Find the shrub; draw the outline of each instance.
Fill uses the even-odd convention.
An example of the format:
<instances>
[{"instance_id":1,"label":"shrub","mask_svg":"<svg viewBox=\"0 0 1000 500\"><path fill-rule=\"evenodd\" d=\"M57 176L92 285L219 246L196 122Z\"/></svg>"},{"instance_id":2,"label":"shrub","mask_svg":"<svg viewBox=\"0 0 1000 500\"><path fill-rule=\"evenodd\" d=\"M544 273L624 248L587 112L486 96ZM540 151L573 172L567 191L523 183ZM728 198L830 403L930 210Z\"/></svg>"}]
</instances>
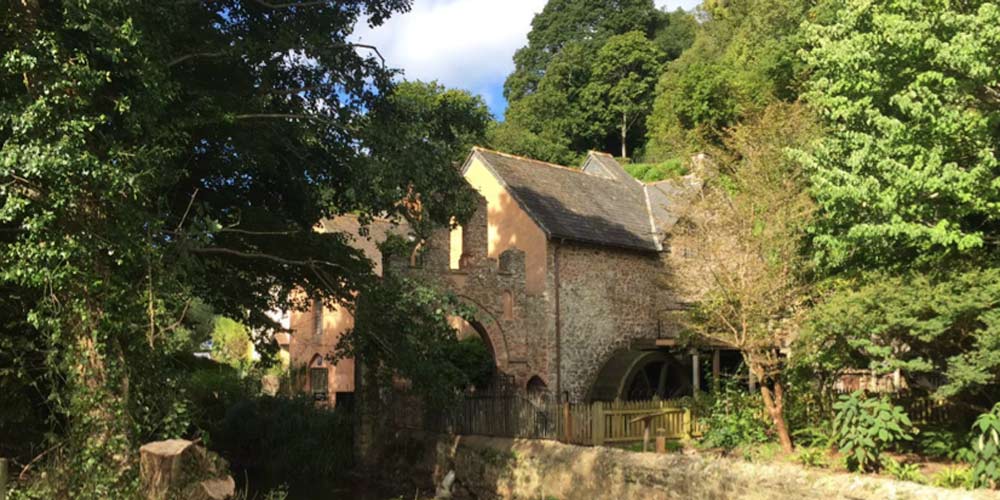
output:
<instances>
[{"instance_id":1,"label":"shrub","mask_svg":"<svg viewBox=\"0 0 1000 500\"><path fill-rule=\"evenodd\" d=\"M931 484L938 487L951 488L971 488L973 485L972 469L968 467L948 467L937 472L931 479Z\"/></svg>"},{"instance_id":2,"label":"shrub","mask_svg":"<svg viewBox=\"0 0 1000 500\"><path fill-rule=\"evenodd\" d=\"M885 398L865 398L863 393L857 391L849 395L842 396L834 406L836 413L834 420L834 428L840 450L845 455L847 468L853 471L859 470L869 472L878 470L881 465L880 456L882 451L895 442L912 440L911 430L912 424L902 407L893 405Z\"/></svg>"},{"instance_id":3,"label":"shrub","mask_svg":"<svg viewBox=\"0 0 1000 500\"><path fill-rule=\"evenodd\" d=\"M974 456L971 447L960 445L964 443L968 443L971 438L970 433L946 429L931 429L922 431L917 439L918 451L925 456L969 463L973 460Z\"/></svg>"},{"instance_id":4,"label":"shrub","mask_svg":"<svg viewBox=\"0 0 1000 500\"><path fill-rule=\"evenodd\" d=\"M973 461L972 466L972 474L975 485L981 487L1000 488L1000 403L996 403L992 410L979 416L973 425L972 430L975 436L972 442Z\"/></svg>"},{"instance_id":5,"label":"shrub","mask_svg":"<svg viewBox=\"0 0 1000 500\"><path fill-rule=\"evenodd\" d=\"M884 457L882 461L886 472L897 480L914 482L919 483L925 483L926 479L921 473L918 464L903 464L890 457Z\"/></svg>"},{"instance_id":6,"label":"shrub","mask_svg":"<svg viewBox=\"0 0 1000 500\"><path fill-rule=\"evenodd\" d=\"M805 466L809 467L824 468L828 465L825 457L826 449L810 447L800 447L796 455L796 461Z\"/></svg>"},{"instance_id":7,"label":"shrub","mask_svg":"<svg viewBox=\"0 0 1000 500\"><path fill-rule=\"evenodd\" d=\"M293 398L265 397L239 402L227 412L213 443L215 448L231 461L235 476L253 478L257 482L250 487L259 491L287 484L289 493L299 496L309 497L345 478L343 474L352 466L352 430L349 416L340 412L317 408L312 400L303 397Z\"/></svg>"},{"instance_id":8,"label":"shrub","mask_svg":"<svg viewBox=\"0 0 1000 500\"><path fill-rule=\"evenodd\" d=\"M738 447L759 444L768 441L769 421L764 419L761 409L763 405L758 394L745 393L734 381L721 384L719 393L714 399L705 419L706 429L702 442L704 447L731 449Z\"/></svg>"},{"instance_id":9,"label":"shrub","mask_svg":"<svg viewBox=\"0 0 1000 500\"><path fill-rule=\"evenodd\" d=\"M808 448L830 449L836 442L836 438L828 423L806 427L795 430L792 434L795 440L796 444Z\"/></svg>"}]
</instances>

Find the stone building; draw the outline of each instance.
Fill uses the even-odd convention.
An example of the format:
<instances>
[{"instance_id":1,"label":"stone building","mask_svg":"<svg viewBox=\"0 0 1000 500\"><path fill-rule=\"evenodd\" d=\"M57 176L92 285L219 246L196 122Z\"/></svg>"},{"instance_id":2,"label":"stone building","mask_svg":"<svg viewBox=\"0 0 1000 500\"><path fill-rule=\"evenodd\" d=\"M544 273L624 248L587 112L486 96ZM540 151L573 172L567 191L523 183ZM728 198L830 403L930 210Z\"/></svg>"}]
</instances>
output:
<instances>
[{"instance_id":1,"label":"stone building","mask_svg":"<svg viewBox=\"0 0 1000 500\"><path fill-rule=\"evenodd\" d=\"M479 334L492 352L499 376L523 392L553 394L573 400L645 399L690 394L699 387L706 369L717 373L727 356L714 348L711 362L700 360L697 352L678 351L678 317L685 304L665 281L670 231L692 196L702 188L698 177L691 175L647 185L632 178L610 154L591 152L579 170L475 147L462 168L463 177L479 193L477 211L463 227L438 229L410 259L392 260L390 269L451 290L475 311L475 319L468 323L455 319L461 334ZM293 316L289 351L293 364L324 368L315 356L328 349L351 322L347 311L325 311L318 317L313 311ZM348 359L336 367L326 367L331 385L339 392L353 390L353 377L346 375ZM372 240L367 240L365 251L376 262L381 260ZM338 219L334 223L355 234L358 228ZM381 227L371 235L387 232Z\"/></svg>"}]
</instances>

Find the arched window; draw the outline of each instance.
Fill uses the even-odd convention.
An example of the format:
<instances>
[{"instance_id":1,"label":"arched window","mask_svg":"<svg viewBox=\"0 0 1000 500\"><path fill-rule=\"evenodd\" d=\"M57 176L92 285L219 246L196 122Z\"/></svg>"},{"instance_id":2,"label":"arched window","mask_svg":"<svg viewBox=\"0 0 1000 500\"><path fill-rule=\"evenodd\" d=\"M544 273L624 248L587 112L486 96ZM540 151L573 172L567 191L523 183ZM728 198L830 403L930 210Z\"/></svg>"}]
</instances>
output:
<instances>
[{"instance_id":1,"label":"arched window","mask_svg":"<svg viewBox=\"0 0 1000 500\"><path fill-rule=\"evenodd\" d=\"M535 400L545 398L548 394L548 389L546 384L539 376L535 375L530 378L526 386L526 390L529 397Z\"/></svg>"},{"instance_id":2,"label":"arched window","mask_svg":"<svg viewBox=\"0 0 1000 500\"><path fill-rule=\"evenodd\" d=\"M309 391L315 400L324 401L328 399L328 391L329 369L326 362L322 356L317 353L313 357L309 365Z\"/></svg>"}]
</instances>

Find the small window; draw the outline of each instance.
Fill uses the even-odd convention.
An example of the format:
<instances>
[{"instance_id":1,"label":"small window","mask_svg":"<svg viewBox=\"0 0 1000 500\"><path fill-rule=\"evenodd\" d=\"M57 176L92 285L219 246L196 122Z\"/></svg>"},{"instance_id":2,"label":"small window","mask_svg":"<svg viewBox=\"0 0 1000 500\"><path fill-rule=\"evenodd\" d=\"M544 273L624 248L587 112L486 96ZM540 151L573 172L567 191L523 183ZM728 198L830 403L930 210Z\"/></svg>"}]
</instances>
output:
<instances>
[{"instance_id":1,"label":"small window","mask_svg":"<svg viewBox=\"0 0 1000 500\"><path fill-rule=\"evenodd\" d=\"M512 292L509 290L504 290L502 297L503 319L508 320L514 320L514 301Z\"/></svg>"},{"instance_id":2,"label":"small window","mask_svg":"<svg viewBox=\"0 0 1000 500\"><path fill-rule=\"evenodd\" d=\"M314 335L319 336L323 334L323 322L324 306L322 300L318 299L314 299L313 304Z\"/></svg>"},{"instance_id":3,"label":"small window","mask_svg":"<svg viewBox=\"0 0 1000 500\"><path fill-rule=\"evenodd\" d=\"M309 369L310 377L310 386L312 395L315 400L325 401L328 396L328 372L327 368L314 368Z\"/></svg>"},{"instance_id":4,"label":"small window","mask_svg":"<svg viewBox=\"0 0 1000 500\"><path fill-rule=\"evenodd\" d=\"M463 246L463 229L461 225L456 225L451 229L450 238L450 250L449 254L450 260L450 269L455 270L462 268Z\"/></svg>"}]
</instances>

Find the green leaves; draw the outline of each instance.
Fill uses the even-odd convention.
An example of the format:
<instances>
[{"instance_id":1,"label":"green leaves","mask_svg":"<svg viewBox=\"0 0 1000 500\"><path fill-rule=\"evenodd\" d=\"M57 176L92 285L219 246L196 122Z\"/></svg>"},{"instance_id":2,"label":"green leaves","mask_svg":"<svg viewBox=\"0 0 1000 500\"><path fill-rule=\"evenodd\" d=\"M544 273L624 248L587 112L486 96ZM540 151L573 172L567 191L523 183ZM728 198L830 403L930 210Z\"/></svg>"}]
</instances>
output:
<instances>
[{"instance_id":1,"label":"green leaves","mask_svg":"<svg viewBox=\"0 0 1000 500\"><path fill-rule=\"evenodd\" d=\"M972 426L973 435L972 444L972 453L973 457L972 468L973 480L976 486L994 488L1000 487L1000 403L996 403L992 410L980 415Z\"/></svg>"},{"instance_id":2,"label":"green leaves","mask_svg":"<svg viewBox=\"0 0 1000 500\"><path fill-rule=\"evenodd\" d=\"M957 259L995 261L995 234L1000 226L1000 189L996 182L1000 169L996 154L1000 106L988 93L1000 83L997 6L987 2L953 5L898 1L875 3L849 0L831 22L805 25L808 47L803 54L811 69L805 97L824 116L830 132L809 159L814 193L822 210L815 232L816 260L829 271L875 269L930 268Z\"/></svg>"},{"instance_id":3,"label":"green leaves","mask_svg":"<svg viewBox=\"0 0 1000 500\"><path fill-rule=\"evenodd\" d=\"M841 452L847 457L849 468L853 470L876 471L883 465L879 454L895 442L912 440L912 424L902 407L891 404L887 398L867 398L859 390L849 395L843 396L832 406L836 413L833 424L837 442Z\"/></svg>"}]
</instances>

